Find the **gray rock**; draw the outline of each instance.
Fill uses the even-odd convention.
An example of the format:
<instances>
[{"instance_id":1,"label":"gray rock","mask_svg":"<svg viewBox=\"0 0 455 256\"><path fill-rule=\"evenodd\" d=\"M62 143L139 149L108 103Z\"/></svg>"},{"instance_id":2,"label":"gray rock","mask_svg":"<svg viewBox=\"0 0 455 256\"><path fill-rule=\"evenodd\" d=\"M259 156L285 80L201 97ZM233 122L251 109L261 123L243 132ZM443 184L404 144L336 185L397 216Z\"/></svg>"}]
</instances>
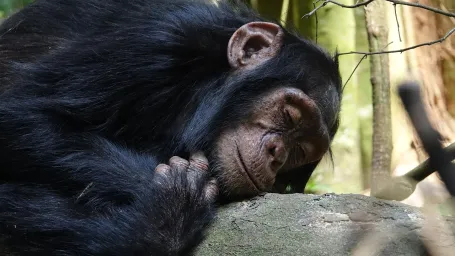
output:
<instances>
[{"instance_id":1,"label":"gray rock","mask_svg":"<svg viewBox=\"0 0 455 256\"><path fill-rule=\"evenodd\" d=\"M293 194L289 195L273 194L267 194L248 201L234 203L221 208L216 222L210 230L207 239L198 249L196 255L206 256L233 255L263 256L274 255L322 256L351 255L353 250L370 230L377 234L381 234L384 244L379 254L372 255L407 255L411 256L426 255L417 232L422 228L424 217L418 208L411 207L398 202L381 200L361 195L337 195L333 194L313 195Z\"/></svg>"}]
</instances>

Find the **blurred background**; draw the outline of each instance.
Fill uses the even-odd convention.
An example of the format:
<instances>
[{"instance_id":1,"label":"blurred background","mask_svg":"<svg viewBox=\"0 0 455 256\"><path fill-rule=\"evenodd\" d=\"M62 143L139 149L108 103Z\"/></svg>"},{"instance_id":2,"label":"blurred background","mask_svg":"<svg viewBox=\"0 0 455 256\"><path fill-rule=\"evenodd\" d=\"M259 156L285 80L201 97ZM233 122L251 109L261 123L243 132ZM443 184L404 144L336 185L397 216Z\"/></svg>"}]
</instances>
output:
<instances>
[{"instance_id":1,"label":"blurred background","mask_svg":"<svg viewBox=\"0 0 455 256\"><path fill-rule=\"evenodd\" d=\"M395 176L404 174L426 159L425 155L405 114L396 95L396 84L404 78L418 79L423 86L424 98L432 122L442 135L444 144L448 145L455 140L455 36L451 36L441 43L421 47L408 51L388 55L388 69L391 88L391 130L386 132L391 137L393 148L391 155L391 174ZM348 81L345 87L342 109L341 126L333 144L333 162L328 156L315 172L307 188L307 193L355 193L368 194L371 180L370 175L372 163L372 115L372 86L370 80L370 60L361 54L348 54L340 56L340 65L343 81ZM248 3L266 17L277 21L326 47L329 51L343 53L354 51L368 52L369 48L364 7L346 8L331 4L327 4L310 17L302 17L324 1L292 0L249 0ZM387 33L389 43L387 50L395 50L437 40L442 37L451 29L455 27L455 18L442 15L420 8L415 8L386 2L385 15L381 22ZM438 203L447 198L447 194L438 177L434 174L418 185L417 191L403 202L420 207L425 203ZM0 0L0 20L29 4L33 0ZM453 12L455 8L455 0L420 0L419 3L436 8ZM340 0L339 3L350 5L357 4L356 0ZM354 72L361 59L363 60Z\"/></svg>"},{"instance_id":2,"label":"blurred background","mask_svg":"<svg viewBox=\"0 0 455 256\"><path fill-rule=\"evenodd\" d=\"M34 1L32 0L0 0L0 19L2 19L8 16L8 15L30 3Z\"/></svg>"}]
</instances>

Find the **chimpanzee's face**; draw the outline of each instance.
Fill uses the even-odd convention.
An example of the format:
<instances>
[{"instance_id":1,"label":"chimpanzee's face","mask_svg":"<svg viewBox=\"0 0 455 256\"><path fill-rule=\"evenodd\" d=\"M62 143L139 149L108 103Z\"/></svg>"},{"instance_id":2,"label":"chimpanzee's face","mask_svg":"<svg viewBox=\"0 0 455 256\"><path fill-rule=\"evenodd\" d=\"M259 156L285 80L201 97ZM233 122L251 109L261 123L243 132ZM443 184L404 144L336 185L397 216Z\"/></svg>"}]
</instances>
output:
<instances>
[{"instance_id":1,"label":"chimpanzee's face","mask_svg":"<svg viewBox=\"0 0 455 256\"><path fill-rule=\"evenodd\" d=\"M298 85L276 86L266 92L255 97L254 102L243 118L235 125L222 131L215 144L212 167L220 183L221 192L234 196L247 196L256 195L261 192L272 191L277 175L320 160L329 149L330 141L335 133L339 110L340 93L329 82L319 86L319 92L318 96L305 93ZM229 61L232 67L240 72L252 69L273 57L278 53L282 40L282 32L280 27L274 24L257 22L245 25L236 32L231 39L228 50ZM323 106L325 101L332 101L331 106Z\"/></svg>"}]
</instances>

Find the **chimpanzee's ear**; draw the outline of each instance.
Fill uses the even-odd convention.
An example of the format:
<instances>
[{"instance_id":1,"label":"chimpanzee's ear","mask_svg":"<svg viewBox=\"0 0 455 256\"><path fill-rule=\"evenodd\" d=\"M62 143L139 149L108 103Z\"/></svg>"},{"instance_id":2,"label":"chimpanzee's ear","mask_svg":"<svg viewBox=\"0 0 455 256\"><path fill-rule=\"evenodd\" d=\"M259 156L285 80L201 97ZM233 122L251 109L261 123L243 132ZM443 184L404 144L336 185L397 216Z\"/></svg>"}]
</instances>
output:
<instances>
[{"instance_id":1,"label":"chimpanzee's ear","mask_svg":"<svg viewBox=\"0 0 455 256\"><path fill-rule=\"evenodd\" d=\"M232 36L228 44L228 61L232 68L253 67L259 65L273 57L278 53L282 44L283 32L282 28L277 24L266 22L252 22L244 25L237 30Z\"/></svg>"}]
</instances>

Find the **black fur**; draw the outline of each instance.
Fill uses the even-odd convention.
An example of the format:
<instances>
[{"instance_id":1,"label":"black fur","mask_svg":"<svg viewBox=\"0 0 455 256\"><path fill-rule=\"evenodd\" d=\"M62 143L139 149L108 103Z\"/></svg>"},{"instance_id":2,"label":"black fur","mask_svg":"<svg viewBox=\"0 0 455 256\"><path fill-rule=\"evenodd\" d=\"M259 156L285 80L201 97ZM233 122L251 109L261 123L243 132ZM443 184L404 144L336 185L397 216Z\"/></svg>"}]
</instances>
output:
<instances>
[{"instance_id":1,"label":"black fur","mask_svg":"<svg viewBox=\"0 0 455 256\"><path fill-rule=\"evenodd\" d=\"M256 69L241 73L233 73L228 64L226 51L229 38L242 24L263 19L240 3L221 2L217 5L197 1L161 0L38 0L1 24L0 32L0 253L11 255L187 255L203 238L203 233L214 217L214 205L202 197L207 178L202 179L197 191L191 190L183 173L165 182L158 182L153 171L158 163L167 161L173 155L187 157L189 152L200 150L211 154L211 143L221 130L238 122L259 94L275 87L286 85L299 87L318 103L333 137L337 128L341 88L337 62L315 45L287 32L279 55ZM278 177L278 181L302 190L313 169L313 164Z\"/></svg>"}]
</instances>

